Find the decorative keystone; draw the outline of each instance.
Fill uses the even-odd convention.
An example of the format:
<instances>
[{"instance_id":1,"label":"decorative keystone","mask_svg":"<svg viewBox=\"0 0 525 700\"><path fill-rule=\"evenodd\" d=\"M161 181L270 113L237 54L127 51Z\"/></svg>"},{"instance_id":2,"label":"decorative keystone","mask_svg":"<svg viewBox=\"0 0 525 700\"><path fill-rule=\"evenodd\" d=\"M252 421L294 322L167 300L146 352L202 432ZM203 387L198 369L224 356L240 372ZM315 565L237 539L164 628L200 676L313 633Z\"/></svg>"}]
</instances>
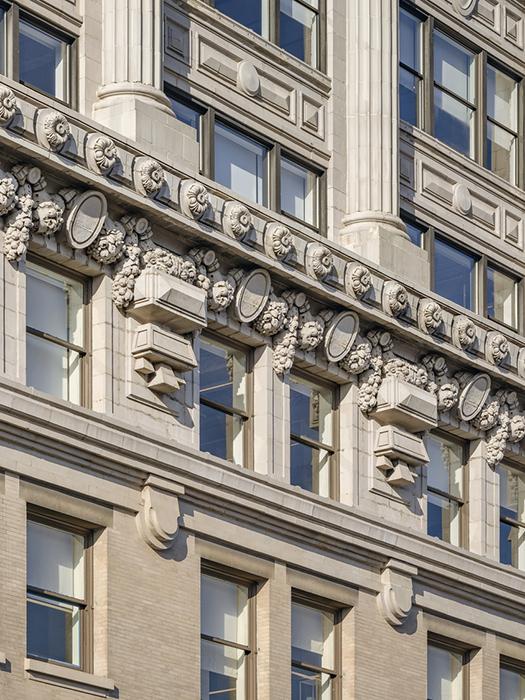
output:
<instances>
[{"instance_id":1,"label":"decorative keystone","mask_svg":"<svg viewBox=\"0 0 525 700\"><path fill-rule=\"evenodd\" d=\"M179 496L184 495L184 489L180 486L167 481L149 476L142 490L140 510L136 517L137 528L144 541L153 549L157 551L167 550L172 546L179 529L179 519L180 515Z\"/></svg>"},{"instance_id":2,"label":"decorative keystone","mask_svg":"<svg viewBox=\"0 0 525 700\"><path fill-rule=\"evenodd\" d=\"M411 612L413 601L413 583L412 579L417 573L417 568L403 562L394 559L390 559L381 574L381 579L382 589L377 598L378 607L381 613L387 622L393 626L398 626L402 624Z\"/></svg>"}]
</instances>

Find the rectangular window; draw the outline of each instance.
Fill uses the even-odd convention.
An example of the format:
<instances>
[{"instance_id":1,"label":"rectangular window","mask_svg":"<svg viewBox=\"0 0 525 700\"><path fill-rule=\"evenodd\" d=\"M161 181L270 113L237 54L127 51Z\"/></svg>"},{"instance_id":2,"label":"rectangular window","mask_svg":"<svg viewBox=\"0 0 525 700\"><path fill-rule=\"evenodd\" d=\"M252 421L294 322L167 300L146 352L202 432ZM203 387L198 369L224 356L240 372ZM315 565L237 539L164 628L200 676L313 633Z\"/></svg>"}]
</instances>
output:
<instances>
[{"instance_id":1,"label":"rectangular window","mask_svg":"<svg viewBox=\"0 0 525 700\"><path fill-rule=\"evenodd\" d=\"M500 671L500 691L499 700L523 700L525 697L525 673L509 667L501 666Z\"/></svg>"},{"instance_id":2,"label":"rectangular window","mask_svg":"<svg viewBox=\"0 0 525 700\"><path fill-rule=\"evenodd\" d=\"M88 591L87 533L60 524L52 520L41 519L36 517L28 520L27 527L27 655L35 658L58 662L84 669L88 666L85 649L89 623Z\"/></svg>"},{"instance_id":3,"label":"rectangular window","mask_svg":"<svg viewBox=\"0 0 525 700\"><path fill-rule=\"evenodd\" d=\"M468 700L468 654L463 651L432 643L427 648L427 700Z\"/></svg>"},{"instance_id":4,"label":"rectangular window","mask_svg":"<svg viewBox=\"0 0 525 700\"><path fill-rule=\"evenodd\" d=\"M285 157L281 157L280 185L281 189L281 211L311 225L317 225L317 174L306 167L295 162Z\"/></svg>"},{"instance_id":5,"label":"rectangular window","mask_svg":"<svg viewBox=\"0 0 525 700\"><path fill-rule=\"evenodd\" d=\"M292 602L292 667L291 672L292 694L292 700L332 700L335 696L333 690L334 682L338 675L337 670L335 636L335 617L334 612L297 602Z\"/></svg>"},{"instance_id":6,"label":"rectangular window","mask_svg":"<svg viewBox=\"0 0 525 700\"><path fill-rule=\"evenodd\" d=\"M517 135L517 100L518 82L500 70L489 64L486 70L487 129L486 160L485 166L511 183L516 183Z\"/></svg>"},{"instance_id":7,"label":"rectangular window","mask_svg":"<svg viewBox=\"0 0 525 700\"><path fill-rule=\"evenodd\" d=\"M266 206L267 202L268 176L268 169L267 162L268 148L259 142L243 134L228 126L216 121L214 135L214 180L239 195L258 204Z\"/></svg>"},{"instance_id":8,"label":"rectangular window","mask_svg":"<svg viewBox=\"0 0 525 700\"><path fill-rule=\"evenodd\" d=\"M464 445L434 434L430 434L426 443L429 459L427 470L427 533L432 536L460 547L466 539L463 524L462 509L465 504L465 474Z\"/></svg>"},{"instance_id":9,"label":"rectangular window","mask_svg":"<svg viewBox=\"0 0 525 700\"><path fill-rule=\"evenodd\" d=\"M192 106L185 101L174 97L170 97L171 106L175 115L178 120L195 129L197 142L200 142L201 138L201 130L200 123L202 115L202 111Z\"/></svg>"},{"instance_id":10,"label":"rectangular window","mask_svg":"<svg viewBox=\"0 0 525 700\"><path fill-rule=\"evenodd\" d=\"M471 157L475 157L475 125L474 121L476 104L475 55L471 52L441 32L436 30L434 36L434 134L437 138L461 153Z\"/></svg>"},{"instance_id":11,"label":"rectangular window","mask_svg":"<svg viewBox=\"0 0 525 700\"><path fill-rule=\"evenodd\" d=\"M497 469L499 477L500 511L500 562L521 569L525 569L525 474L504 464L500 464Z\"/></svg>"},{"instance_id":12,"label":"rectangular window","mask_svg":"<svg viewBox=\"0 0 525 700\"><path fill-rule=\"evenodd\" d=\"M422 21L401 7L400 12L400 25L399 48L400 54L399 87L400 118L413 125L420 126L422 71L422 47L421 43L422 33Z\"/></svg>"},{"instance_id":13,"label":"rectangular window","mask_svg":"<svg viewBox=\"0 0 525 700\"><path fill-rule=\"evenodd\" d=\"M251 621L254 602L253 586L233 580L203 573L201 577L201 700L248 700L250 683L253 673L255 635Z\"/></svg>"},{"instance_id":14,"label":"rectangular window","mask_svg":"<svg viewBox=\"0 0 525 700\"><path fill-rule=\"evenodd\" d=\"M487 313L488 317L503 323L516 329L517 321L516 307L517 301L517 291L518 283L515 278L490 265L487 265Z\"/></svg>"},{"instance_id":15,"label":"rectangular window","mask_svg":"<svg viewBox=\"0 0 525 700\"><path fill-rule=\"evenodd\" d=\"M248 354L245 350L229 346L203 335L201 339L200 360L200 449L214 455L247 467L247 435L251 397L248 361Z\"/></svg>"},{"instance_id":16,"label":"rectangular window","mask_svg":"<svg viewBox=\"0 0 525 700\"><path fill-rule=\"evenodd\" d=\"M279 45L289 53L313 67L318 67L319 0L279 0Z\"/></svg>"},{"instance_id":17,"label":"rectangular window","mask_svg":"<svg viewBox=\"0 0 525 700\"><path fill-rule=\"evenodd\" d=\"M427 230L427 228L412 221L407 219L402 215L401 219L402 218L406 228L407 233L412 243L418 247L422 247L424 243L424 235Z\"/></svg>"},{"instance_id":18,"label":"rectangular window","mask_svg":"<svg viewBox=\"0 0 525 700\"><path fill-rule=\"evenodd\" d=\"M289 378L290 394L290 471L290 479L291 483L318 494L326 496L334 495L335 466L334 413L334 393L333 389L293 375Z\"/></svg>"},{"instance_id":19,"label":"rectangular window","mask_svg":"<svg viewBox=\"0 0 525 700\"><path fill-rule=\"evenodd\" d=\"M476 310L476 277L477 257L441 238L436 236L434 247L434 262L433 266L434 280L434 290L442 296L470 310Z\"/></svg>"},{"instance_id":20,"label":"rectangular window","mask_svg":"<svg viewBox=\"0 0 525 700\"><path fill-rule=\"evenodd\" d=\"M68 101L68 65L69 43L53 34L51 30L42 28L28 20L21 18L19 22L19 81L64 101Z\"/></svg>"},{"instance_id":21,"label":"rectangular window","mask_svg":"<svg viewBox=\"0 0 525 700\"><path fill-rule=\"evenodd\" d=\"M82 282L28 261L26 272L26 319L27 323L26 366L26 380L28 385L57 397L79 404L84 402L84 384L83 377L87 358L84 323L85 319L84 303L85 287Z\"/></svg>"},{"instance_id":22,"label":"rectangular window","mask_svg":"<svg viewBox=\"0 0 525 700\"><path fill-rule=\"evenodd\" d=\"M251 30L258 34L268 38L269 18L269 9L268 0L253 0L249 2L242 0L215 0L214 5L221 12Z\"/></svg>"}]
</instances>

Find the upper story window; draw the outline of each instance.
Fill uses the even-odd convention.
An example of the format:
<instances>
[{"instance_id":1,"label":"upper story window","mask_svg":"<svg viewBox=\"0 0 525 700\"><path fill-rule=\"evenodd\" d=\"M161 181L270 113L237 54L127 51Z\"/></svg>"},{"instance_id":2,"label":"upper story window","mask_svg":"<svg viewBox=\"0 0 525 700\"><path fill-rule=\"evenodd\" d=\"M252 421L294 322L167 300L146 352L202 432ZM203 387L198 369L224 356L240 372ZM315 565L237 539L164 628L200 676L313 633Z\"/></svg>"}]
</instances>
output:
<instances>
[{"instance_id":1,"label":"upper story window","mask_svg":"<svg viewBox=\"0 0 525 700\"><path fill-rule=\"evenodd\" d=\"M445 29L434 24L433 18L403 6L400 10L399 90L401 119L430 133L448 146L483 165L512 184L525 184L520 181L518 163L518 101L519 81L482 51L462 43L449 35Z\"/></svg>"},{"instance_id":2,"label":"upper story window","mask_svg":"<svg viewBox=\"0 0 525 700\"><path fill-rule=\"evenodd\" d=\"M427 649L427 700L468 700L468 660L469 654L462 649L456 648L451 644L431 641Z\"/></svg>"},{"instance_id":3,"label":"upper story window","mask_svg":"<svg viewBox=\"0 0 525 700\"><path fill-rule=\"evenodd\" d=\"M85 325L85 308L86 284L79 279L64 275L50 268L28 262L26 269L26 381L28 385L52 395L81 405L87 402L87 349Z\"/></svg>"},{"instance_id":4,"label":"upper story window","mask_svg":"<svg viewBox=\"0 0 525 700\"><path fill-rule=\"evenodd\" d=\"M464 514L466 482L465 471L465 447L462 443L454 442L439 435L430 434L426 443L429 459L427 470L427 533L444 541L459 546L463 545L466 541L466 526Z\"/></svg>"},{"instance_id":5,"label":"upper story window","mask_svg":"<svg viewBox=\"0 0 525 700\"><path fill-rule=\"evenodd\" d=\"M292 700L314 699L319 700L332 700L335 696L333 688L338 675L338 660L336 656L335 633L335 616L333 611L326 610L308 605L301 602L292 602L292 667L291 672L292 694Z\"/></svg>"},{"instance_id":6,"label":"upper story window","mask_svg":"<svg viewBox=\"0 0 525 700\"><path fill-rule=\"evenodd\" d=\"M476 254L464 248L435 231L433 227L423 225L407 217L403 217L410 240L419 247L423 247L428 251L431 267L431 279L432 289L442 296L463 307L484 315L491 319L516 330L520 330L520 315L519 308L521 280L490 260L483 254Z\"/></svg>"},{"instance_id":7,"label":"upper story window","mask_svg":"<svg viewBox=\"0 0 525 700\"><path fill-rule=\"evenodd\" d=\"M90 563L87 550L89 533L55 520L32 515L27 524L27 655L39 659L59 662L87 670L90 664L85 643L89 636L89 616L90 604L87 585Z\"/></svg>"},{"instance_id":8,"label":"upper story window","mask_svg":"<svg viewBox=\"0 0 525 700\"><path fill-rule=\"evenodd\" d=\"M500 562L524 570L525 567L525 474L504 464L500 464L497 469L499 477L500 519L500 535L499 539L500 557Z\"/></svg>"},{"instance_id":9,"label":"upper story window","mask_svg":"<svg viewBox=\"0 0 525 700\"><path fill-rule=\"evenodd\" d=\"M322 232L324 227L323 213L326 199L324 171L312 165L295 154L285 151L279 144L267 141L217 115L214 109L199 105L177 94L170 97L173 110L177 118L195 129L197 138L201 146L201 172L241 197L260 205L268 207Z\"/></svg>"},{"instance_id":10,"label":"upper story window","mask_svg":"<svg viewBox=\"0 0 525 700\"><path fill-rule=\"evenodd\" d=\"M20 11L17 5L13 5L7 9L0 8L0 25L1 70L11 78L67 103L72 102L72 71L73 63L72 56L73 40L55 28ZM12 52L8 60L6 50Z\"/></svg>"},{"instance_id":11,"label":"upper story window","mask_svg":"<svg viewBox=\"0 0 525 700\"><path fill-rule=\"evenodd\" d=\"M305 379L298 375L292 375L289 380L290 392L290 482L305 489L324 496L335 496L336 464L335 445L334 388Z\"/></svg>"},{"instance_id":12,"label":"upper story window","mask_svg":"<svg viewBox=\"0 0 525 700\"><path fill-rule=\"evenodd\" d=\"M254 0L248 3L241 0L210 0L218 10L260 35L279 46L302 61L315 68L320 68L320 27L321 21L320 0Z\"/></svg>"},{"instance_id":13,"label":"upper story window","mask_svg":"<svg viewBox=\"0 0 525 700\"><path fill-rule=\"evenodd\" d=\"M200 348L200 449L222 458L248 467L249 459L249 439L248 435L251 400L251 376L249 372L249 353L243 348L226 344L207 336L202 336Z\"/></svg>"},{"instance_id":14,"label":"upper story window","mask_svg":"<svg viewBox=\"0 0 525 700\"><path fill-rule=\"evenodd\" d=\"M500 691L499 700L522 700L525 696L525 672L514 667L509 664L508 666L502 664L500 668Z\"/></svg>"},{"instance_id":15,"label":"upper story window","mask_svg":"<svg viewBox=\"0 0 525 700\"><path fill-rule=\"evenodd\" d=\"M249 689L252 681L255 643L255 631L251 622L250 608L253 604L253 587L243 582L204 573L201 577L201 700L245 700L251 696Z\"/></svg>"}]
</instances>

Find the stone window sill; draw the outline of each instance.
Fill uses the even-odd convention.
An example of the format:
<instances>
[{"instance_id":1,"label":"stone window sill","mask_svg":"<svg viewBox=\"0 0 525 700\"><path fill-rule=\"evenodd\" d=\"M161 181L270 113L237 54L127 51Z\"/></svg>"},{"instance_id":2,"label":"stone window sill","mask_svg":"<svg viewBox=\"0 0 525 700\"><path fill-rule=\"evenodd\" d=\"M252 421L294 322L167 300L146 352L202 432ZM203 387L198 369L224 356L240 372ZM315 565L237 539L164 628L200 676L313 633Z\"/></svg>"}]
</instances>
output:
<instances>
[{"instance_id":1,"label":"stone window sill","mask_svg":"<svg viewBox=\"0 0 525 700\"><path fill-rule=\"evenodd\" d=\"M73 668L35 659L25 658L25 669L31 679L57 686L74 689L101 697L106 697L115 690L115 682L108 678L81 671Z\"/></svg>"}]
</instances>

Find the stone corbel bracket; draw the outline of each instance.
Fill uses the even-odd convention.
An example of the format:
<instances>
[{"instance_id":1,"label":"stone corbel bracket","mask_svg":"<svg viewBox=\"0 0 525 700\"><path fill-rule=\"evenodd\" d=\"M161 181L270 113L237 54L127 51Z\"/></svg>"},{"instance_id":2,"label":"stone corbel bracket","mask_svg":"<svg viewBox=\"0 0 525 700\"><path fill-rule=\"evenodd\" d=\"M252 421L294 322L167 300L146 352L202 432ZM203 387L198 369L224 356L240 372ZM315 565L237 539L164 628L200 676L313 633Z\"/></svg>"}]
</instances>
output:
<instances>
[{"instance_id":1,"label":"stone corbel bracket","mask_svg":"<svg viewBox=\"0 0 525 700\"><path fill-rule=\"evenodd\" d=\"M401 626L410 613L413 605L413 577L417 575L417 568L413 566L394 559L390 559L381 573L381 579L382 589L377 598L378 607L381 613L387 622L393 626Z\"/></svg>"},{"instance_id":2,"label":"stone corbel bracket","mask_svg":"<svg viewBox=\"0 0 525 700\"><path fill-rule=\"evenodd\" d=\"M139 533L146 543L153 549L157 551L163 551L169 549L173 544L178 532L180 512L179 497L184 494L184 488L177 484L150 475L146 480L141 495L140 509L136 517L136 522Z\"/></svg>"}]
</instances>

